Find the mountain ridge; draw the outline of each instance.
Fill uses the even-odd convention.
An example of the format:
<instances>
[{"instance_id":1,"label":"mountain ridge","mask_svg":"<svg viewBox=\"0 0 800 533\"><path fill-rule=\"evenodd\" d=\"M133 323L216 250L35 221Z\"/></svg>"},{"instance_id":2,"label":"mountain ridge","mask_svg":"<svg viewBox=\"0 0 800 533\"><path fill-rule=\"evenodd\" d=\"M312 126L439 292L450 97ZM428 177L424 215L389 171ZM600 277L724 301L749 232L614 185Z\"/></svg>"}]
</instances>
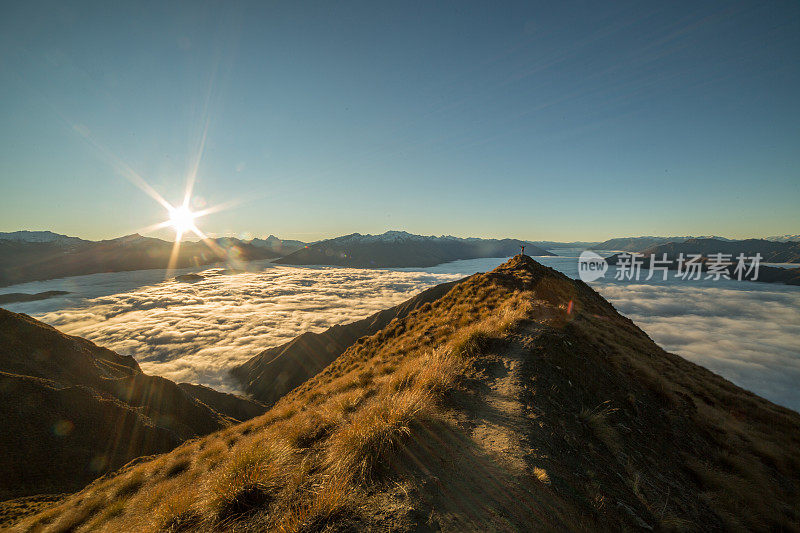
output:
<instances>
[{"instance_id":1,"label":"mountain ridge","mask_svg":"<svg viewBox=\"0 0 800 533\"><path fill-rule=\"evenodd\" d=\"M800 242L780 242L763 239L751 239L727 241L711 238L695 238L679 243L667 243L650 247L637 251L647 255L655 254L660 257L662 253L667 253L669 257L675 257L679 254L699 253L705 255L720 253L737 255L742 253L746 256L753 256L757 253L762 255L761 261L767 263L800 263Z\"/></svg>"},{"instance_id":2,"label":"mountain ridge","mask_svg":"<svg viewBox=\"0 0 800 533\"><path fill-rule=\"evenodd\" d=\"M132 234L113 239L98 241L85 241L67 245L51 242L25 242L0 240L0 287L27 282L98 273L151 269L166 269L170 261L174 244L160 239ZM255 246L236 239L221 238L216 240L214 249L201 242L182 241L175 263L175 268L205 265L220 262L231 262L235 264L245 261L261 259L273 259L281 255L268 248Z\"/></svg>"},{"instance_id":3,"label":"mountain ridge","mask_svg":"<svg viewBox=\"0 0 800 533\"><path fill-rule=\"evenodd\" d=\"M216 529L305 531L336 530L453 531L518 530L790 530L800 528L800 415L741 389L713 373L664 350L587 285L518 255L491 272L468 277L442 295L353 344L320 372L281 398L265 415L187 443L169 453L145 459L97 481L49 509L15 525L16 530L202 531Z\"/></svg>"},{"instance_id":4,"label":"mountain ridge","mask_svg":"<svg viewBox=\"0 0 800 533\"><path fill-rule=\"evenodd\" d=\"M24 242L46 242L62 244L76 244L90 241L76 237L73 237L52 232L48 230L37 231L23 230L11 232L0 232L0 240L8 240Z\"/></svg>"},{"instance_id":5,"label":"mountain ridge","mask_svg":"<svg viewBox=\"0 0 800 533\"><path fill-rule=\"evenodd\" d=\"M593 245L590 249L597 250L607 250L637 252L650 247L670 243L679 243L694 239L716 239L720 241L728 241L732 240L724 237L714 236L676 236L672 237L652 236L640 236L638 237L631 237L613 238Z\"/></svg>"},{"instance_id":6,"label":"mountain ridge","mask_svg":"<svg viewBox=\"0 0 800 533\"><path fill-rule=\"evenodd\" d=\"M362 268L397 268L428 267L456 260L495 257L508 257L520 252L520 245L525 245L531 255L551 256L556 255L545 250L516 239L488 239L426 236L416 235L403 231L388 231L379 235L375 235L355 233L315 243L272 262L280 264L313 265L329 265Z\"/></svg>"}]
</instances>

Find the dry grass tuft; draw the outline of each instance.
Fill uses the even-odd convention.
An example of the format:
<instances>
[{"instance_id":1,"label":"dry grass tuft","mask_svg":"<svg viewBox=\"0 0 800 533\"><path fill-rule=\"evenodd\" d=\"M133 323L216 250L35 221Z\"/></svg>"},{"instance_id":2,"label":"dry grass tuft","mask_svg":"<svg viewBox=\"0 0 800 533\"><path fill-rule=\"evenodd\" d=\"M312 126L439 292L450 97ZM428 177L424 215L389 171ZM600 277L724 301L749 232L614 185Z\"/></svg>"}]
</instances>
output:
<instances>
[{"instance_id":1,"label":"dry grass tuft","mask_svg":"<svg viewBox=\"0 0 800 533\"><path fill-rule=\"evenodd\" d=\"M606 401L591 409L583 409L580 415L581 419L591 428L594 434L608 449L617 454L621 451L621 440L618 433L609 420L610 415L618 410L610 406L610 402Z\"/></svg>"},{"instance_id":2,"label":"dry grass tuft","mask_svg":"<svg viewBox=\"0 0 800 533\"><path fill-rule=\"evenodd\" d=\"M541 482L545 484L550 484L550 479L545 469L538 467L534 467L533 470L534 476Z\"/></svg>"},{"instance_id":3,"label":"dry grass tuft","mask_svg":"<svg viewBox=\"0 0 800 533\"><path fill-rule=\"evenodd\" d=\"M175 477L184 472L188 470L191 464L191 460L186 457L182 457L167 466L164 472L164 477L169 478Z\"/></svg>"},{"instance_id":4,"label":"dry grass tuft","mask_svg":"<svg viewBox=\"0 0 800 533\"><path fill-rule=\"evenodd\" d=\"M405 440L410 437L412 423L419 418L431 401L431 396L428 391L416 388L394 393L386 394L374 400L353 417L349 423L331 436L328 447L327 466L334 475L342 477L350 477L359 482L367 481L375 474L378 466L386 461L401 448Z\"/></svg>"},{"instance_id":5,"label":"dry grass tuft","mask_svg":"<svg viewBox=\"0 0 800 533\"><path fill-rule=\"evenodd\" d=\"M354 508L351 496L353 492L348 479L344 477L328 477L323 483L310 490L311 498L306 500L301 500L284 515L277 527L277 531L289 533L318 531L322 531L329 522L346 514Z\"/></svg>"},{"instance_id":6,"label":"dry grass tuft","mask_svg":"<svg viewBox=\"0 0 800 533\"><path fill-rule=\"evenodd\" d=\"M209 482L207 507L215 511L216 519L220 521L230 520L267 506L282 483L284 468L292 463L294 451L289 445L278 439L268 440L252 439L242 443L235 449L231 458Z\"/></svg>"},{"instance_id":7,"label":"dry grass tuft","mask_svg":"<svg viewBox=\"0 0 800 533\"><path fill-rule=\"evenodd\" d=\"M127 498L138 492L145 482L145 474L140 468L129 473L126 477L122 479L120 484L116 490L116 498Z\"/></svg>"},{"instance_id":8,"label":"dry grass tuft","mask_svg":"<svg viewBox=\"0 0 800 533\"><path fill-rule=\"evenodd\" d=\"M87 522L101 510L107 502L105 498L101 495L96 495L85 501L79 501L71 506L62 506L54 510L60 510L55 521L50 526L47 531L51 533L64 533L71 532L76 530Z\"/></svg>"},{"instance_id":9,"label":"dry grass tuft","mask_svg":"<svg viewBox=\"0 0 800 533\"><path fill-rule=\"evenodd\" d=\"M462 328L458 333L451 344L453 353L465 358L471 358L479 356L487 350L493 337L488 327L483 324L477 324L471 327Z\"/></svg>"},{"instance_id":10,"label":"dry grass tuft","mask_svg":"<svg viewBox=\"0 0 800 533\"><path fill-rule=\"evenodd\" d=\"M196 495L189 490L177 490L169 497L164 499L163 505L157 507L155 515L155 529L164 532L170 532L174 533L196 529L203 523L203 517L201 511L197 505Z\"/></svg>"}]
</instances>

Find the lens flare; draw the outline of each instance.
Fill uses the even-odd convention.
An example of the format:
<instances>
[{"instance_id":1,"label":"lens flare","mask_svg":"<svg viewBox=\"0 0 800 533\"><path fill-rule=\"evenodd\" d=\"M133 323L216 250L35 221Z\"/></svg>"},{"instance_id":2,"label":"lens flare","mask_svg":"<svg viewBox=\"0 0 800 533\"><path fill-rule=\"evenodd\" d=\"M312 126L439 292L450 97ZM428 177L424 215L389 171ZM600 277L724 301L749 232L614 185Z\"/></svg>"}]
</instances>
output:
<instances>
[{"instance_id":1,"label":"lens flare","mask_svg":"<svg viewBox=\"0 0 800 533\"><path fill-rule=\"evenodd\" d=\"M196 216L187 206L181 204L181 206L169 209L169 223L175 230L177 234L183 234L194 229L195 223L194 223Z\"/></svg>"}]
</instances>

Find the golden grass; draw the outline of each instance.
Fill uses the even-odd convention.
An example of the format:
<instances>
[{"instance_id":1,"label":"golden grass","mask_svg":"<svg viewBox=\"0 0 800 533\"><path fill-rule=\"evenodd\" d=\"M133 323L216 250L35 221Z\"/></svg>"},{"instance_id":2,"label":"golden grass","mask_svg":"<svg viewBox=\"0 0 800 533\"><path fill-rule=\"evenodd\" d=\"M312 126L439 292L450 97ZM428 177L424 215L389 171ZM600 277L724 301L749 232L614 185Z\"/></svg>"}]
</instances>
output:
<instances>
[{"instance_id":1,"label":"golden grass","mask_svg":"<svg viewBox=\"0 0 800 533\"><path fill-rule=\"evenodd\" d=\"M550 478L548 474L545 469L538 467L534 467L533 470L534 477L535 477L541 482L545 484L550 484Z\"/></svg>"},{"instance_id":2,"label":"golden grass","mask_svg":"<svg viewBox=\"0 0 800 533\"><path fill-rule=\"evenodd\" d=\"M418 419L431 402L432 396L428 390L420 388L412 388L403 391L387 394L375 399L371 405L362 410L330 438L327 449L326 465L333 475L340 477L351 477L360 483L369 480L376 472L378 465L387 462L411 434L411 424Z\"/></svg>"},{"instance_id":3,"label":"golden grass","mask_svg":"<svg viewBox=\"0 0 800 533\"><path fill-rule=\"evenodd\" d=\"M166 531L171 532L184 531L192 527L199 526L202 521L202 515L199 509L198 503L194 496L190 491L184 490L174 490L178 487L173 487L174 493L165 498L163 505L156 506L154 510L152 528L161 531Z\"/></svg>"},{"instance_id":4,"label":"golden grass","mask_svg":"<svg viewBox=\"0 0 800 533\"><path fill-rule=\"evenodd\" d=\"M542 363L561 372L556 357L586 364L565 383L569 386L597 367L613 378L612 387L594 388L575 382L576 389L586 394L565 408L559 404L549 415L574 427L604 447L596 456L613 456L612 464L592 465L579 512L599 518L619 513L616 503L622 495L642 513L649 512L657 530L699 529L686 516L717 527L788 530L798 521L796 511L778 509L774 502L798 501L797 495L773 480L796 478L798 456L785 450L798 448L788 431L796 426L796 419L675 356L658 351L641 331L591 298L579 299L580 286L554 278L536 279L533 272L520 290L519 273L502 273L457 285L446 296L391 323L377 334L361 339L324 370L288 394L263 416L186 444L168 454L132 466L117 476L100 480L52 508L25 521L20 528L41 531L166 531L193 530L321 531L329 524L358 523L371 499L396 480L392 464L423 441L430 447L431 429L452 422L450 409L474 390L454 395L466 378L481 376L474 359L502 348L501 341L527 320L526 335L534 337L539 329L564 330L591 341L558 342L566 348L542 346ZM676 435L686 428L702 443L713 443L712 449L675 451L670 464L677 474L652 457L640 457L649 450L631 439L647 438L647 428L635 428L636 416L656 412L667 417L673 409L681 409L673 427ZM565 479L555 453L530 470L538 491L556 491ZM673 486L703 487L694 494L668 493L659 478L669 478ZM567 439L559 444L575 445L582 458L584 441ZM737 411L750 409L755 418L743 419ZM753 494L768 494L769 489L780 497L753 498ZM534 402L556 389L538 390ZM617 384L632 384L629 390L617 391ZM622 475L614 493L606 490ZM580 410L582 400L591 406ZM552 380L562 377L552 370Z\"/></svg>"},{"instance_id":5,"label":"golden grass","mask_svg":"<svg viewBox=\"0 0 800 533\"><path fill-rule=\"evenodd\" d=\"M220 522L249 513L268 504L281 484L285 469L294 463L295 450L281 439L263 439L253 438L239 444L233 451L229 459L207 483L205 509L214 513Z\"/></svg>"},{"instance_id":6,"label":"golden grass","mask_svg":"<svg viewBox=\"0 0 800 533\"><path fill-rule=\"evenodd\" d=\"M186 529L228 528L240 520L260 520L264 527L287 532L319 529L334 516L358 515L360 494L382 478L383 468L414 439L414 428L437 416L443 397L470 373L471 361L518 325L530 310L529 293L515 293L503 299L477 288L477 299L470 293L414 312L409 322L396 321L374 336L361 341L314 379L289 394L262 417L184 445L169 454L134 466L121 477L85 488L86 495L111 494L107 500L85 501L76 506L74 498L53 511L54 521L47 525L43 514L35 518L41 530L178 531ZM454 315L470 318L459 328L453 327Z\"/></svg>"}]
</instances>

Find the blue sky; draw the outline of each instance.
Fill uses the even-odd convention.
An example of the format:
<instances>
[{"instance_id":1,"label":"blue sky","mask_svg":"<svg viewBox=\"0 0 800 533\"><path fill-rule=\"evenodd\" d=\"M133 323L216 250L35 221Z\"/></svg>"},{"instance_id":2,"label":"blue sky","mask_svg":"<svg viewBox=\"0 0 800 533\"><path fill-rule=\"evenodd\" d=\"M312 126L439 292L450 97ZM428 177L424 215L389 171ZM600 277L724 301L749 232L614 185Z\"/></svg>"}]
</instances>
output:
<instances>
[{"instance_id":1,"label":"blue sky","mask_svg":"<svg viewBox=\"0 0 800 533\"><path fill-rule=\"evenodd\" d=\"M123 176L126 164L172 202L179 203L186 178L206 134L195 187L195 205L237 202L233 207L199 220L200 229L213 234L269 234L309 240L353 232L372 233L401 228L414 233L595 241L613 236L710 234L744 237L800 232L800 4L796 2L631 2L608 3L366 2L128 2L4 2L0 8L0 231L44 229L91 238L109 238L136 231L163 219L165 210Z\"/></svg>"}]
</instances>

